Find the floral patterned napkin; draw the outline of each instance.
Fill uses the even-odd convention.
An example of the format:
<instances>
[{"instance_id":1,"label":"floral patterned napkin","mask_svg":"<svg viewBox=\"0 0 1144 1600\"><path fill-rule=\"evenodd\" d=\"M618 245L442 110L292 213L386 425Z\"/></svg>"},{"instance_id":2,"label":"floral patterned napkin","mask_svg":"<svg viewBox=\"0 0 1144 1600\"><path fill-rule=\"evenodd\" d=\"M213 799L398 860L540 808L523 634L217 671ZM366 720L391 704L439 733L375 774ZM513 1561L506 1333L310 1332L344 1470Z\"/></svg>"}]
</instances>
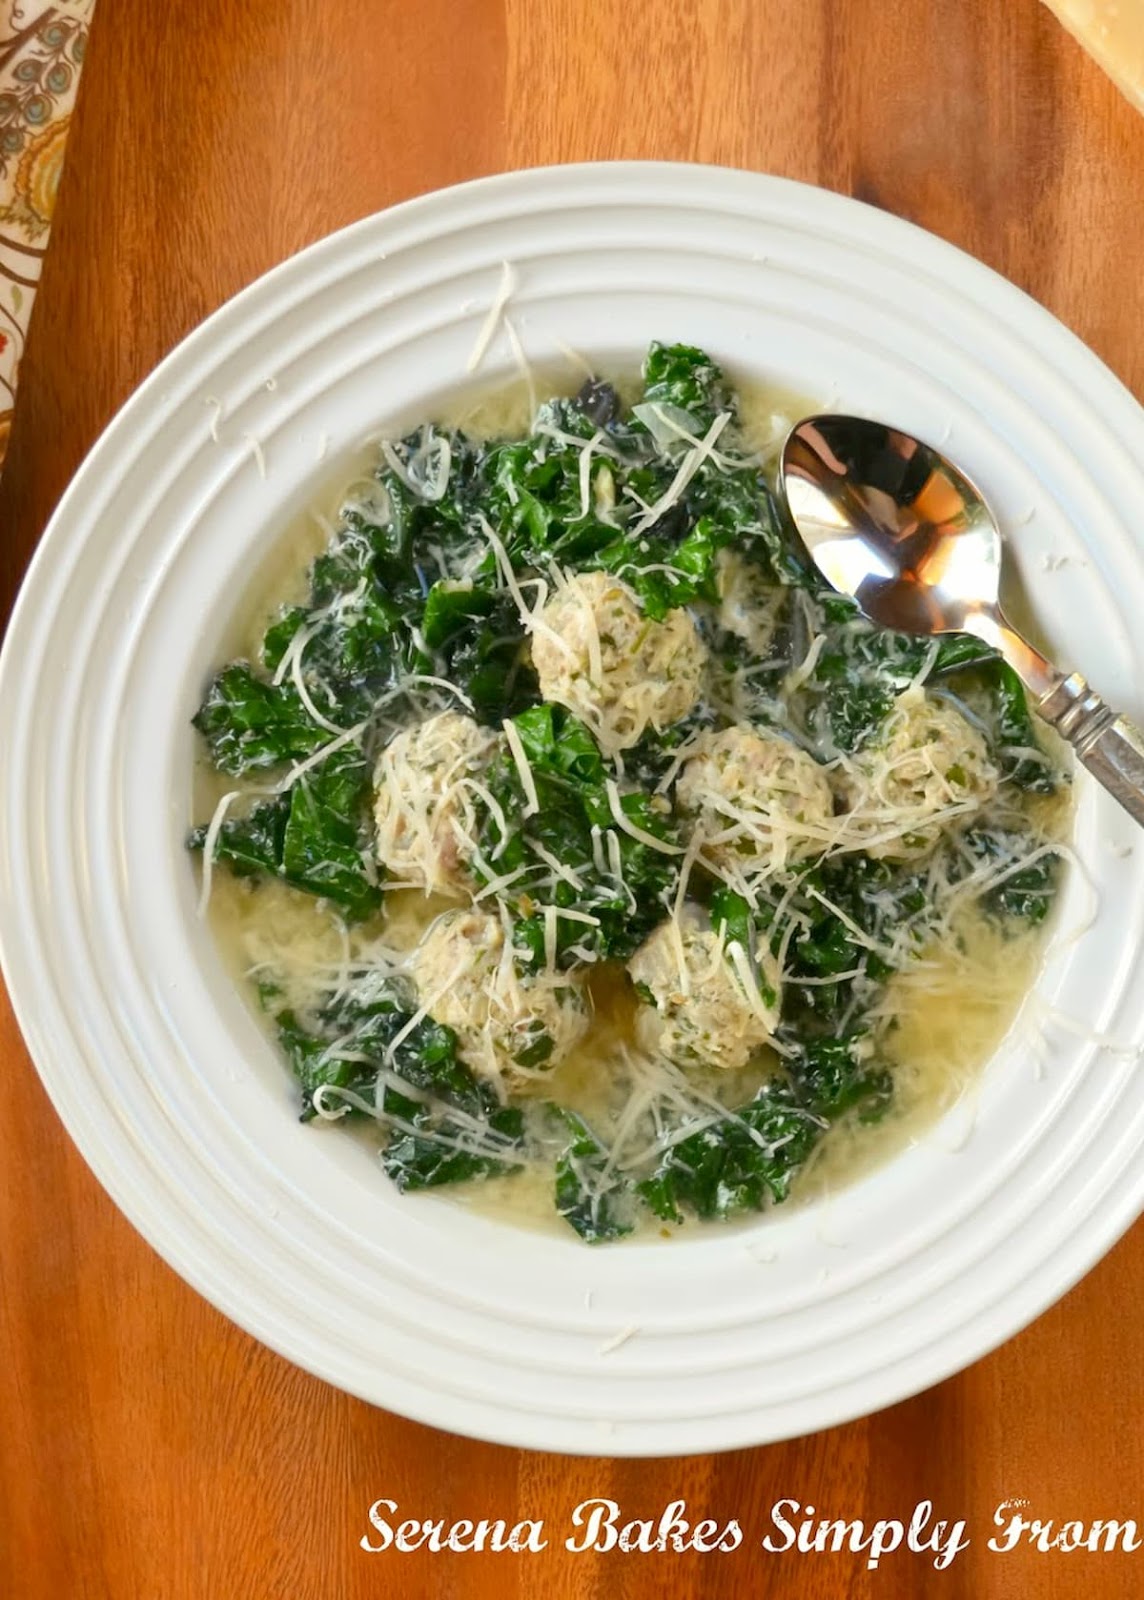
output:
<instances>
[{"instance_id":1,"label":"floral patterned napkin","mask_svg":"<svg viewBox=\"0 0 1144 1600\"><path fill-rule=\"evenodd\" d=\"M47 242L73 106L95 0L0 0L0 466L7 448L19 366Z\"/></svg>"}]
</instances>

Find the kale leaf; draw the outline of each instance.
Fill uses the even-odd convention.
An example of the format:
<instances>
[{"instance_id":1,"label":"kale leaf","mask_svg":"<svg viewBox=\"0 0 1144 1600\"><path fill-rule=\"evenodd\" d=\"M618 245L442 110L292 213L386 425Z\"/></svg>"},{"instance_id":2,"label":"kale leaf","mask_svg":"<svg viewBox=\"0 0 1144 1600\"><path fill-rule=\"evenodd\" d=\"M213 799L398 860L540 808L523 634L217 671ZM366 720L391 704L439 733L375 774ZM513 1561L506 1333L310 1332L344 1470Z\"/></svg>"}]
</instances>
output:
<instances>
[{"instance_id":1,"label":"kale leaf","mask_svg":"<svg viewBox=\"0 0 1144 1600\"><path fill-rule=\"evenodd\" d=\"M299 777L288 791L270 800L256 802L246 817L225 818L215 844L213 860L227 865L239 876L266 873L335 904L351 922L364 920L380 908L382 897L372 859L368 820L369 772L360 750L345 745ZM191 849L205 847L207 827L198 827L189 838Z\"/></svg>"},{"instance_id":2,"label":"kale leaf","mask_svg":"<svg viewBox=\"0 0 1144 1600\"><path fill-rule=\"evenodd\" d=\"M400 1190L422 1189L517 1170L525 1141L522 1110L500 1105L493 1091L460 1061L454 1032L424 1017L410 1030L413 1013L401 986L392 985L334 999L304 1023L289 1009L276 1017L280 1041L303 1091L303 1121L315 1117L314 1095L326 1085L344 1091L323 1101L326 1113L344 1105L347 1116L374 1115L386 1132L382 1165Z\"/></svg>"},{"instance_id":3,"label":"kale leaf","mask_svg":"<svg viewBox=\"0 0 1144 1600\"><path fill-rule=\"evenodd\" d=\"M519 1164L512 1159L512 1150L521 1144L523 1137L523 1114L518 1108L502 1107L491 1112L486 1120L488 1129L505 1140L505 1156L483 1153L477 1147L457 1148L457 1142L465 1140L465 1131L445 1118L435 1122L422 1110L412 1110L409 1119L413 1127L392 1132L381 1156L384 1169L401 1193L472 1180L479 1177L504 1175L519 1170Z\"/></svg>"},{"instance_id":4,"label":"kale leaf","mask_svg":"<svg viewBox=\"0 0 1144 1600\"><path fill-rule=\"evenodd\" d=\"M995 917L1019 919L1035 926L1045 922L1059 887L1062 861L1058 853L1049 850L1027 865L1018 865L1029 852L1029 838L1001 828L970 829L962 838L962 847L968 868L987 862L996 864L999 881L986 890L983 899L984 909Z\"/></svg>"},{"instance_id":5,"label":"kale leaf","mask_svg":"<svg viewBox=\"0 0 1144 1600\"><path fill-rule=\"evenodd\" d=\"M1004 779L1029 792L1052 794L1058 788L1058 779L1051 761L1042 751L1024 688L1013 669L998 657L982 673L992 686L995 722L992 741Z\"/></svg>"},{"instance_id":6,"label":"kale leaf","mask_svg":"<svg viewBox=\"0 0 1144 1600\"><path fill-rule=\"evenodd\" d=\"M868 1039L859 1032L839 1037L811 1039L801 1043L784 1064L797 1099L811 1114L826 1121L833 1121L847 1112L856 1110L861 1122L879 1121L892 1101L893 1083L890 1071L870 1057Z\"/></svg>"},{"instance_id":7,"label":"kale leaf","mask_svg":"<svg viewBox=\"0 0 1144 1600\"><path fill-rule=\"evenodd\" d=\"M667 1221L682 1222L685 1208L702 1219L727 1219L786 1199L793 1178L821 1135L822 1127L782 1087L766 1087L751 1101L722 1120L698 1131L670 1147L651 1176L637 1185L638 1193L655 1214Z\"/></svg>"},{"instance_id":8,"label":"kale leaf","mask_svg":"<svg viewBox=\"0 0 1144 1600\"><path fill-rule=\"evenodd\" d=\"M696 347L680 344L668 345L652 342L644 364L644 403L671 406L689 414L701 433L705 432L718 413L732 407L721 369L706 353Z\"/></svg>"},{"instance_id":9,"label":"kale leaf","mask_svg":"<svg viewBox=\"0 0 1144 1600\"><path fill-rule=\"evenodd\" d=\"M639 597L644 614L660 622L671 609L700 600L717 603L717 553L735 538L734 529L719 525L710 517L699 518L678 544L650 533L633 541L629 536L616 539L597 554L595 563L625 581Z\"/></svg>"},{"instance_id":10,"label":"kale leaf","mask_svg":"<svg viewBox=\"0 0 1144 1600\"><path fill-rule=\"evenodd\" d=\"M555 1122L572 1135L557 1159L555 1170L555 1206L557 1211L586 1242L595 1243L617 1238L631 1232L633 1227L629 1186L621 1177L607 1172L608 1153L586 1122L577 1114L562 1107L551 1106L550 1113Z\"/></svg>"},{"instance_id":11,"label":"kale leaf","mask_svg":"<svg viewBox=\"0 0 1144 1600\"><path fill-rule=\"evenodd\" d=\"M224 668L214 679L193 723L206 739L214 766L234 777L307 757L330 739L330 734L312 720L292 683L275 685L255 675L248 663L237 661Z\"/></svg>"},{"instance_id":12,"label":"kale leaf","mask_svg":"<svg viewBox=\"0 0 1144 1600\"><path fill-rule=\"evenodd\" d=\"M486 588L438 583L431 588L426 598L421 630L426 644L435 654L439 674L458 686L469 700L477 720L492 727L539 701L536 673L527 659L526 640L519 613L511 595Z\"/></svg>"},{"instance_id":13,"label":"kale leaf","mask_svg":"<svg viewBox=\"0 0 1144 1600\"><path fill-rule=\"evenodd\" d=\"M598 747L586 727L561 707L543 703L513 719L536 789L539 808L527 817L528 801L517 765L507 749L494 758L483 779L499 810L478 801L478 877L487 882L518 873L504 893L518 911L513 940L526 965L539 966L545 959L545 903L575 914L557 917L557 953L563 964L575 961L571 946L601 958L627 959L660 919L677 877L679 847L673 821L648 793L638 790L619 795L619 807L627 822L666 844L664 852L636 838L617 824L607 793L608 774ZM555 875L549 857L558 860L567 872Z\"/></svg>"},{"instance_id":14,"label":"kale leaf","mask_svg":"<svg viewBox=\"0 0 1144 1600\"><path fill-rule=\"evenodd\" d=\"M289 796L281 796L273 800L255 803L245 817L225 820L215 845L213 862L226 864L236 876L246 877L264 874L283 876L283 864L285 831L290 812ZM205 846L207 828L204 824L191 832L188 842L190 849L199 850Z\"/></svg>"}]
</instances>

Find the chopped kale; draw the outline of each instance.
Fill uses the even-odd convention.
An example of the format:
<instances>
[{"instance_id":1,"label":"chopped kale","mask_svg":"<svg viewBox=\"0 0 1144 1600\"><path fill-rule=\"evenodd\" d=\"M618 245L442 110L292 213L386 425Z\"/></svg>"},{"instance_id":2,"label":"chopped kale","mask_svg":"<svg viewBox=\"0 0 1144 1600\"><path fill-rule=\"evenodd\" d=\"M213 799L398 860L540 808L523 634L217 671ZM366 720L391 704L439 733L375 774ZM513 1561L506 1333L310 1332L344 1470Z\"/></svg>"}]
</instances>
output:
<instances>
[{"instance_id":1,"label":"chopped kale","mask_svg":"<svg viewBox=\"0 0 1144 1600\"><path fill-rule=\"evenodd\" d=\"M609 775L597 745L584 725L560 707L543 704L513 719L534 783L539 806L532 814L517 765L507 748L495 757L484 778L497 810L478 802L480 856L475 871L485 883L515 875L505 895L516 911L515 942L528 965L542 965L545 954L545 920L541 905L557 907L557 955L563 964L577 960L572 947L601 958L627 959L661 918L677 878L679 847L672 818L643 790L619 794L619 809L628 823L665 844L666 852L656 849L618 826L608 796ZM554 875L551 858L565 866L568 876Z\"/></svg>"},{"instance_id":2,"label":"chopped kale","mask_svg":"<svg viewBox=\"0 0 1144 1600\"><path fill-rule=\"evenodd\" d=\"M460 1183L546 1161L554 1173L556 1210L589 1243L629 1234L642 1204L663 1221L728 1218L781 1202L820 1138L841 1119L873 1123L893 1104L893 1073L882 1052L886 986L935 933L935 894L971 890L1008 934L1045 922L1058 892L1062 858L1020 825L1026 795L1051 794L1063 779L1043 748L1021 683L995 652L967 634L928 640L875 628L850 600L823 587L739 424L738 400L717 363L697 347L654 343L646 356L642 396L628 407L610 383L592 377L574 397L546 400L520 437L485 442L428 424L382 446L376 470L341 507L329 546L312 564L306 601L281 608L250 659L231 662L215 675L193 720L213 768L237 780L238 796L213 840L213 865L254 881L271 877L318 898L367 951L388 891L374 842L372 762L393 733L448 708L504 734L469 783L465 809L475 903L505 926L521 986L604 971L603 990L674 908L686 860L688 901L705 909L725 947L740 945L756 969L781 972L781 992L760 986L778 1016L773 1071L757 1058L738 1087L717 1090L735 1109L687 1097L689 1065L636 1127L636 1158L573 1110L519 1095L514 1070L554 1067L552 1035L539 1025L497 1086L467 1066L457 1034L420 1012L411 984L366 961L304 1005L280 973L260 968L256 986L300 1086L303 1115L376 1120L384 1169L401 1191ZM893 861L844 845L746 882L691 844L694 820L676 806L674 782L694 740L732 725L776 730L843 774L850 756L879 742L901 693L919 684L957 708L977 727L1001 778L997 807L953 821L924 860ZM710 693L671 728L649 728L619 762L604 755L588 727L560 705L543 703L529 645L534 613L570 577L603 570L630 588L650 627L687 606L711 658ZM745 626L737 583L763 603ZM849 804L845 782L831 775L837 809ZM197 827L188 842L202 850L209 829Z\"/></svg>"},{"instance_id":3,"label":"chopped kale","mask_svg":"<svg viewBox=\"0 0 1144 1600\"><path fill-rule=\"evenodd\" d=\"M309 756L331 737L308 713L292 683L275 685L256 676L246 662L234 662L218 674L193 722L206 739L214 767L235 777Z\"/></svg>"},{"instance_id":4,"label":"chopped kale","mask_svg":"<svg viewBox=\"0 0 1144 1600\"><path fill-rule=\"evenodd\" d=\"M255 803L244 818L226 818L216 842L213 859L215 863L225 864L238 877L249 877L264 874L283 876L285 833L290 813L289 796L281 796L273 800ZM191 849L203 849L208 827L202 826L192 831L189 841Z\"/></svg>"},{"instance_id":5,"label":"chopped kale","mask_svg":"<svg viewBox=\"0 0 1144 1600\"><path fill-rule=\"evenodd\" d=\"M738 942L745 949L751 949L754 942L756 931L750 905L744 897L722 884L712 892L709 909L712 927L716 929L725 928L727 943Z\"/></svg>"},{"instance_id":6,"label":"chopped kale","mask_svg":"<svg viewBox=\"0 0 1144 1600\"><path fill-rule=\"evenodd\" d=\"M644 405L669 405L689 414L702 433L708 428L718 412L728 409L730 404L721 369L706 353L695 347L683 345L666 345L656 342L650 346L644 367Z\"/></svg>"},{"instance_id":7,"label":"chopped kale","mask_svg":"<svg viewBox=\"0 0 1144 1600\"><path fill-rule=\"evenodd\" d=\"M793 1178L821 1135L822 1127L783 1090L767 1088L746 1105L668 1148L652 1176L638 1184L638 1193L655 1214L667 1221L682 1222L685 1209L705 1220L723 1220L785 1200Z\"/></svg>"},{"instance_id":8,"label":"chopped kale","mask_svg":"<svg viewBox=\"0 0 1144 1600\"><path fill-rule=\"evenodd\" d=\"M870 1041L863 1033L807 1040L784 1063L798 1101L813 1115L825 1121L832 1121L854 1110L863 1122L876 1121L884 1115L892 1101L893 1081L890 1072L870 1056Z\"/></svg>"},{"instance_id":9,"label":"chopped kale","mask_svg":"<svg viewBox=\"0 0 1144 1600\"><path fill-rule=\"evenodd\" d=\"M445 1118L435 1122L419 1109L411 1113L412 1128L398 1129L391 1134L382 1154L383 1168L401 1193L472 1180L479 1177L502 1176L520 1169L512 1154L523 1141L523 1114L518 1108L504 1107L489 1113L487 1127L504 1142L505 1155L491 1155L484 1150L488 1134L482 1144L465 1146L466 1132Z\"/></svg>"},{"instance_id":10,"label":"chopped kale","mask_svg":"<svg viewBox=\"0 0 1144 1600\"><path fill-rule=\"evenodd\" d=\"M288 1009L277 1016L280 1042L303 1091L303 1121L315 1117L314 1095L327 1086L339 1092L323 1098L323 1114L374 1115L386 1134L381 1162L400 1190L419 1189L517 1170L525 1136L521 1109L500 1105L492 1091L460 1062L454 1033L424 1017L411 1030L412 1013L401 987L384 987L380 992L332 1000L304 1024Z\"/></svg>"},{"instance_id":11,"label":"chopped kale","mask_svg":"<svg viewBox=\"0 0 1144 1600\"><path fill-rule=\"evenodd\" d=\"M598 553L596 560L600 566L622 578L639 596L645 615L661 621L671 609L700 600L715 603L719 599L716 584L718 552L735 538L734 528L716 524L712 518L702 516L678 544L651 534L633 541L629 538L617 539Z\"/></svg>"},{"instance_id":12,"label":"chopped kale","mask_svg":"<svg viewBox=\"0 0 1144 1600\"><path fill-rule=\"evenodd\" d=\"M360 921L377 911L383 900L374 869L368 823L369 773L360 751L344 746L301 775L287 791L271 800L257 802L246 817L225 818L215 845L214 858L242 876L268 874L337 905L349 921ZM189 841L193 849L205 846L206 827L195 829Z\"/></svg>"},{"instance_id":13,"label":"chopped kale","mask_svg":"<svg viewBox=\"0 0 1144 1600\"><path fill-rule=\"evenodd\" d=\"M1053 764L1043 751L1036 733L1025 690L1013 669L999 659L994 659L984 671L993 691L994 701L993 742L1004 778L1019 788L1036 793L1053 793L1059 784Z\"/></svg>"},{"instance_id":14,"label":"chopped kale","mask_svg":"<svg viewBox=\"0 0 1144 1600\"><path fill-rule=\"evenodd\" d=\"M1053 903L1060 879L1061 857L1054 850L1046 849L1028 864L1022 864L1030 853L1028 837L1002 829L972 829L964 835L962 844L967 866L972 867L988 863L993 866L992 885L984 894L984 905L995 917L1018 919L1035 926L1045 920Z\"/></svg>"},{"instance_id":15,"label":"chopped kale","mask_svg":"<svg viewBox=\"0 0 1144 1600\"><path fill-rule=\"evenodd\" d=\"M555 1206L557 1211L586 1242L595 1243L620 1237L632 1231L630 1191L624 1180L608 1172L608 1151L580 1116L561 1107L551 1107L553 1119L571 1136L557 1160L555 1170Z\"/></svg>"}]
</instances>

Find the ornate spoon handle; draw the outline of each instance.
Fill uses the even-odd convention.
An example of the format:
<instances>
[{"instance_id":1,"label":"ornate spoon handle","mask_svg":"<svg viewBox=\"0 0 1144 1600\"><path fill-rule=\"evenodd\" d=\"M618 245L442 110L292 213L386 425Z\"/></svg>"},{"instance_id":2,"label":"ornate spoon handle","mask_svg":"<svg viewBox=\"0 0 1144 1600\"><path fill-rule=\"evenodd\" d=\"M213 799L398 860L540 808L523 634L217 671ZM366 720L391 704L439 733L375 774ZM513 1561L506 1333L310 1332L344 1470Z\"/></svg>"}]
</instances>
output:
<instances>
[{"instance_id":1,"label":"ornate spoon handle","mask_svg":"<svg viewBox=\"0 0 1144 1600\"><path fill-rule=\"evenodd\" d=\"M1069 742L1081 761L1124 808L1139 822L1144 823L1144 734L1126 718L1117 714L1089 686L1082 676L1075 673L1062 679L1041 698L1037 708L1041 716Z\"/></svg>"}]
</instances>

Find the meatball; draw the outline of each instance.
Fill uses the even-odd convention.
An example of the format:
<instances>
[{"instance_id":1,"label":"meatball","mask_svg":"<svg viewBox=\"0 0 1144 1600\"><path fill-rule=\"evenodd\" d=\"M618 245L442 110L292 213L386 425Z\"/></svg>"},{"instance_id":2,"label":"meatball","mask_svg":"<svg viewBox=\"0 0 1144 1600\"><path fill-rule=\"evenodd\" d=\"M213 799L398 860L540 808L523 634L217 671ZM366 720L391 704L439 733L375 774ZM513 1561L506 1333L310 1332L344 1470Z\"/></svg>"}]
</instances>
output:
<instances>
[{"instance_id":1,"label":"meatball","mask_svg":"<svg viewBox=\"0 0 1144 1600\"><path fill-rule=\"evenodd\" d=\"M433 922L410 957L410 973L421 1000L434 1020L453 1029L459 1037L461 1058L478 1073L494 1079L506 1072L527 1073L530 1069L554 1067L584 1036L590 1019L582 985L564 974L520 974L500 919L475 909L444 912Z\"/></svg>"},{"instance_id":2,"label":"meatball","mask_svg":"<svg viewBox=\"0 0 1144 1600\"><path fill-rule=\"evenodd\" d=\"M699 1064L732 1071L743 1067L756 1052L770 1040L779 1018L779 982L774 960L767 949L759 952L764 962L760 985L756 985L747 954L740 946L729 946L697 910L688 910L677 925L670 922L659 925L630 960L627 967L643 1002L637 1014L637 1037L642 1047L682 1065Z\"/></svg>"},{"instance_id":3,"label":"meatball","mask_svg":"<svg viewBox=\"0 0 1144 1600\"><path fill-rule=\"evenodd\" d=\"M952 819L976 813L995 796L1000 777L980 733L950 703L928 696L919 687L902 694L874 740L852 757L845 790L849 808L847 840L871 856L903 861L921 858L934 847L943 829Z\"/></svg>"},{"instance_id":4,"label":"meatball","mask_svg":"<svg viewBox=\"0 0 1144 1600\"><path fill-rule=\"evenodd\" d=\"M661 622L646 618L632 589L605 573L595 572L571 578L540 611L533 634L532 655L544 699L566 706L592 729L604 751L613 752L634 746L649 726L659 731L686 716L699 700L706 664L706 652L689 613L677 607Z\"/></svg>"},{"instance_id":5,"label":"meatball","mask_svg":"<svg viewBox=\"0 0 1144 1600\"><path fill-rule=\"evenodd\" d=\"M375 772L375 815L378 858L399 881L423 886L426 892L457 893L466 890L466 865L473 826L472 791L461 780L472 776L488 758L497 738L470 718L446 711L397 734L379 756Z\"/></svg>"},{"instance_id":6,"label":"meatball","mask_svg":"<svg viewBox=\"0 0 1144 1600\"><path fill-rule=\"evenodd\" d=\"M830 841L834 807L833 794L824 769L809 754L775 733L739 724L703 737L681 771L675 792L679 806L694 817L703 838L701 854L716 869L732 867L769 873L824 850Z\"/></svg>"}]
</instances>

